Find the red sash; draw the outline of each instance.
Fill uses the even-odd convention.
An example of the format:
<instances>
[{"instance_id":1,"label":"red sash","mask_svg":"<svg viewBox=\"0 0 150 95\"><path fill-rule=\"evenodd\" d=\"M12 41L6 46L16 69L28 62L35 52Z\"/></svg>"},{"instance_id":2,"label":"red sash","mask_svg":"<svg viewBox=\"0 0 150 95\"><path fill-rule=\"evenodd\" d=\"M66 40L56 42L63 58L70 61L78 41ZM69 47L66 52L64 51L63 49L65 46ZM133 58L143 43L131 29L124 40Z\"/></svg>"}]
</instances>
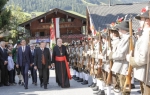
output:
<instances>
[{"instance_id":1,"label":"red sash","mask_svg":"<svg viewBox=\"0 0 150 95\"><path fill-rule=\"evenodd\" d=\"M58 57L57 55L55 58L56 61L65 61L67 71L68 77L70 80L72 78L70 72L70 71L66 57L67 56Z\"/></svg>"}]
</instances>

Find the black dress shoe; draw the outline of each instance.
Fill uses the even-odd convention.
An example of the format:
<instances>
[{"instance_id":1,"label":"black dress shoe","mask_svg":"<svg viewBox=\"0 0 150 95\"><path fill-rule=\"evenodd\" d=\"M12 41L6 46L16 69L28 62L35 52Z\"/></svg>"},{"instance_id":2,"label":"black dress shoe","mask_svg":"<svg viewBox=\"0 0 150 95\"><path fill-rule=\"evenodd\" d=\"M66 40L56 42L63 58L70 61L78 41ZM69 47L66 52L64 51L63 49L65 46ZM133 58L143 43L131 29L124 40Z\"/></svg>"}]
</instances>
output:
<instances>
[{"instance_id":1,"label":"black dress shoe","mask_svg":"<svg viewBox=\"0 0 150 95\"><path fill-rule=\"evenodd\" d=\"M25 89L28 89L28 86L25 86Z\"/></svg>"},{"instance_id":2,"label":"black dress shoe","mask_svg":"<svg viewBox=\"0 0 150 95\"><path fill-rule=\"evenodd\" d=\"M140 90L136 91L140 94L141 94L141 91Z\"/></svg>"},{"instance_id":3,"label":"black dress shoe","mask_svg":"<svg viewBox=\"0 0 150 95\"><path fill-rule=\"evenodd\" d=\"M135 87L135 85L133 84L131 84L131 89L134 89Z\"/></svg>"},{"instance_id":4,"label":"black dress shoe","mask_svg":"<svg viewBox=\"0 0 150 95\"><path fill-rule=\"evenodd\" d=\"M47 85L44 85L44 89L47 89Z\"/></svg>"},{"instance_id":5,"label":"black dress shoe","mask_svg":"<svg viewBox=\"0 0 150 95\"><path fill-rule=\"evenodd\" d=\"M40 86L41 87L44 85L41 83Z\"/></svg>"},{"instance_id":6,"label":"black dress shoe","mask_svg":"<svg viewBox=\"0 0 150 95\"><path fill-rule=\"evenodd\" d=\"M104 90L102 90L96 95L106 95Z\"/></svg>"},{"instance_id":7,"label":"black dress shoe","mask_svg":"<svg viewBox=\"0 0 150 95\"><path fill-rule=\"evenodd\" d=\"M21 80L19 80L18 84L21 85Z\"/></svg>"},{"instance_id":8,"label":"black dress shoe","mask_svg":"<svg viewBox=\"0 0 150 95\"><path fill-rule=\"evenodd\" d=\"M99 91L92 93L96 95L101 92L101 89L97 90Z\"/></svg>"},{"instance_id":9,"label":"black dress shoe","mask_svg":"<svg viewBox=\"0 0 150 95\"><path fill-rule=\"evenodd\" d=\"M93 82L89 85L87 86L90 87L94 84Z\"/></svg>"},{"instance_id":10,"label":"black dress shoe","mask_svg":"<svg viewBox=\"0 0 150 95\"><path fill-rule=\"evenodd\" d=\"M24 85L24 82L22 82L22 85Z\"/></svg>"},{"instance_id":11,"label":"black dress shoe","mask_svg":"<svg viewBox=\"0 0 150 95\"><path fill-rule=\"evenodd\" d=\"M2 85L4 84L0 84L0 87L4 86Z\"/></svg>"},{"instance_id":12,"label":"black dress shoe","mask_svg":"<svg viewBox=\"0 0 150 95\"><path fill-rule=\"evenodd\" d=\"M85 80L82 84L81 82L82 85L87 85L88 83L89 82Z\"/></svg>"},{"instance_id":13,"label":"black dress shoe","mask_svg":"<svg viewBox=\"0 0 150 95\"><path fill-rule=\"evenodd\" d=\"M5 86L11 86L7 83L5 84L3 85Z\"/></svg>"},{"instance_id":14,"label":"black dress shoe","mask_svg":"<svg viewBox=\"0 0 150 95\"><path fill-rule=\"evenodd\" d=\"M79 80L79 77L77 77L73 80L77 80L75 81Z\"/></svg>"},{"instance_id":15,"label":"black dress shoe","mask_svg":"<svg viewBox=\"0 0 150 95\"><path fill-rule=\"evenodd\" d=\"M95 82L92 86L91 84L91 88L93 88L97 85L96 84Z\"/></svg>"},{"instance_id":16,"label":"black dress shoe","mask_svg":"<svg viewBox=\"0 0 150 95\"><path fill-rule=\"evenodd\" d=\"M83 79L79 79L79 80L76 81L78 82L83 82Z\"/></svg>"},{"instance_id":17,"label":"black dress shoe","mask_svg":"<svg viewBox=\"0 0 150 95\"><path fill-rule=\"evenodd\" d=\"M93 91L98 91L99 89L98 85L97 87L96 85L93 89Z\"/></svg>"}]
</instances>

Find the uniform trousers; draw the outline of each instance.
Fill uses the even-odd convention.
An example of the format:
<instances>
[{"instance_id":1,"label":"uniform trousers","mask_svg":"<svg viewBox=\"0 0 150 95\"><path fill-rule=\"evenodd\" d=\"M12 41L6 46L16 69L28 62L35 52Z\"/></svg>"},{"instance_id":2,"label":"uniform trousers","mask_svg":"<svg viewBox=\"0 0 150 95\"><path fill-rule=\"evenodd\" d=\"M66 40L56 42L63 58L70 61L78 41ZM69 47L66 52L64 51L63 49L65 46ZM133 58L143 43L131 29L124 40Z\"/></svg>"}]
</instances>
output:
<instances>
[{"instance_id":1,"label":"uniform trousers","mask_svg":"<svg viewBox=\"0 0 150 95\"><path fill-rule=\"evenodd\" d=\"M143 82L140 82L141 90L141 94L144 95L150 95L150 86L145 85Z\"/></svg>"}]
</instances>

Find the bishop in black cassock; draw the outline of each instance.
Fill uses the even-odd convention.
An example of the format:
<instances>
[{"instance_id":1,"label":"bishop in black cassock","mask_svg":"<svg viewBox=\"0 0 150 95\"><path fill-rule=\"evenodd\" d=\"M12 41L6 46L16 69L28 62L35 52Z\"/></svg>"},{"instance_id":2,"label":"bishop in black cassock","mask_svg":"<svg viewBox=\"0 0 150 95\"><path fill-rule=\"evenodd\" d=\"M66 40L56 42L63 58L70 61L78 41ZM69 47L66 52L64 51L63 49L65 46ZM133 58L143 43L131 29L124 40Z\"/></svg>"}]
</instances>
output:
<instances>
[{"instance_id":1,"label":"bishop in black cassock","mask_svg":"<svg viewBox=\"0 0 150 95\"><path fill-rule=\"evenodd\" d=\"M57 40L57 45L53 48L53 52L52 63L55 64L56 81L60 87L61 86L62 88L66 88L70 87L70 84L69 79L71 79L70 71L68 61L69 61L67 51L65 46L63 45L62 44L62 40L60 39Z\"/></svg>"}]
</instances>

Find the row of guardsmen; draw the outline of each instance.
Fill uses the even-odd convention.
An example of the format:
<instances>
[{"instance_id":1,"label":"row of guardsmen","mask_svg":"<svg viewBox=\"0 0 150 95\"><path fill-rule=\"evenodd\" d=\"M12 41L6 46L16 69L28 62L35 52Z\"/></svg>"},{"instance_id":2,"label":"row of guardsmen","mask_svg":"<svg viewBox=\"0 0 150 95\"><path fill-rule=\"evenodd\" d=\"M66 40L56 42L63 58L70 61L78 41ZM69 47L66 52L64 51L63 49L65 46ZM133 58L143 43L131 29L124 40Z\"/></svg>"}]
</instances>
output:
<instances>
[{"instance_id":1,"label":"row of guardsmen","mask_svg":"<svg viewBox=\"0 0 150 95\"><path fill-rule=\"evenodd\" d=\"M140 82L141 94L144 95L150 95L150 74L149 70L150 64L149 56L150 51L149 47L150 35L150 13L147 7L146 10L139 15L134 18L140 21L140 31L136 32L133 32L132 27L132 17L128 20L126 20L126 16L121 18L118 18L115 23L111 23L107 29L103 29L101 32L99 28L99 30L96 36L89 36L84 37L84 39L77 41L72 41L72 45L69 46L69 59L73 69L73 79L79 82L84 85L88 84L89 75L90 76L92 76L92 84L88 85L93 89L95 95L111 95L111 87L113 87L113 89L114 95L130 95L131 89L135 88L134 83L134 78L138 80ZM106 91L104 91L104 87L106 87Z\"/></svg>"}]
</instances>

